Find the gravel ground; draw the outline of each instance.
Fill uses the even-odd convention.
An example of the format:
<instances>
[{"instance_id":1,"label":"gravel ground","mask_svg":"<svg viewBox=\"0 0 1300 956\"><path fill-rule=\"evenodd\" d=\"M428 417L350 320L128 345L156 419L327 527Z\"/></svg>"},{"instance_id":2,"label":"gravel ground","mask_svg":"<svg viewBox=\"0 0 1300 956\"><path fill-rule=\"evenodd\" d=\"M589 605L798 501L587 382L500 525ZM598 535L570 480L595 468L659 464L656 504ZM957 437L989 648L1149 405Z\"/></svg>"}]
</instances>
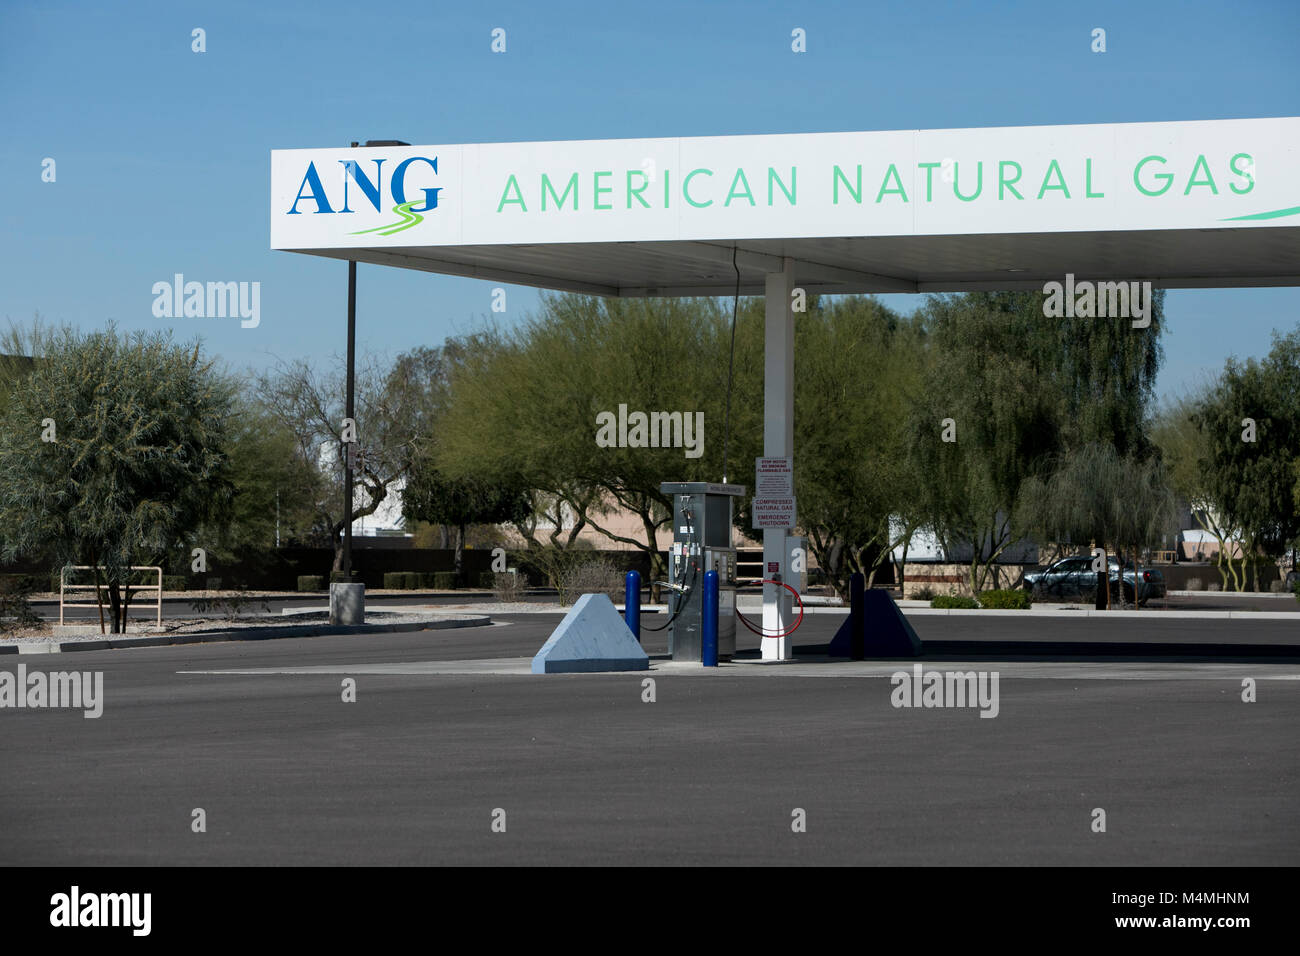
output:
<instances>
[{"instance_id":1,"label":"gravel ground","mask_svg":"<svg viewBox=\"0 0 1300 956\"><path fill-rule=\"evenodd\" d=\"M488 614L567 613L571 606L564 606L558 603L514 602L477 602L472 604L455 604L419 605L420 607L455 613L476 614L481 615Z\"/></svg>"}]
</instances>

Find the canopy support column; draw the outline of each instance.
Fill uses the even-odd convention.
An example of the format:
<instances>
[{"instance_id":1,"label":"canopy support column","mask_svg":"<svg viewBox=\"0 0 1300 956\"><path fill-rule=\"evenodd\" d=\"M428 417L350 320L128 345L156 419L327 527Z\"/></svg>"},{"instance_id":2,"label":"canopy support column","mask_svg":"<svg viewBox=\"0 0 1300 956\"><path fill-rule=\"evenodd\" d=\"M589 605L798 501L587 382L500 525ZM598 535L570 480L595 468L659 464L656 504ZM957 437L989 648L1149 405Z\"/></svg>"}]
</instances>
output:
<instances>
[{"instance_id":1,"label":"canopy support column","mask_svg":"<svg viewBox=\"0 0 1300 956\"><path fill-rule=\"evenodd\" d=\"M795 283L793 258L784 258L782 272L767 274L765 281L764 412L764 456L793 458L793 359L794 331L792 307L792 293ZM783 634L787 636L762 638L762 660L788 660L792 658L791 639L787 634L793 622L790 593L778 585L764 584L763 589L763 630L767 635ZM787 538L791 529L768 528L763 530L764 579L790 580Z\"/></svg>"}]
</instances>

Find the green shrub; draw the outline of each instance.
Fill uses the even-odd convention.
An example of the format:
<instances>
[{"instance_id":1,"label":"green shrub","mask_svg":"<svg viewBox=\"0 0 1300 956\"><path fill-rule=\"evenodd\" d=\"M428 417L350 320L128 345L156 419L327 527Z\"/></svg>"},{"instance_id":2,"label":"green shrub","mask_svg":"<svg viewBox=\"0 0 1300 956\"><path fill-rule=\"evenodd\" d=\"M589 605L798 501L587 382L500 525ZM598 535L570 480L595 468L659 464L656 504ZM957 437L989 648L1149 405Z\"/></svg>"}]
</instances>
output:
<instances>
[{"instance_id":1,"label":"green shrub","mask_svg":"<svg viewBox=\"0 0 1300 956\"><path fill-rule=\"evenodd\" d=\"M0 620L12 620L17 626L33 626L41 623L41 619L31 608L28 597L32 590L29 586L34 576L16 575L5 575L5 580L0 580Z\"/></svg>"},{"instance_id":2,"label":"green shrub","mask_svg":"<svg viewBox=\"0 0 1300 956\"><path fill-rule=\"evenodd\" d=\"M984 608L995 609L1029 609L1032 603L1029 593L1023 590L1005 589L999 589L979 592L979 605Z\"/></svg>"},{"instance_id":3,"label":"green shrub","mask_svg":"<svg viewBox=\"0 0 1300 956\"><path fill-rule=\"evenodd\" d=\"M482 589L495 589L497 582L497 576L496 572L490 571L485 571L479 573L478 580L478 587ZM515 576L509 575L513 578Z\"/></svg>"},{"instance_id":4,"label":"green shrub","mask_svg":"<svg viewBox=\"0 0 1300 956\"><path fill-rule=\"evenodd\" d=\"M350 578L342 571L331 571L329 580L331 584L336 583L358 583L358 579L355 571Z\"/></svg>"},{"instance_id":5,"label":"green shrub","mask_svg":"<svg viewBox=\"0 0 1300 956\"><path fill-rule=\"evenodd\" d=\"M10 595L31 594L35 589L32 585L32 576L17 574L1 574L0 579L0 593Z\"/></svg>"},{"instance_id":6,"label":"green shrub","mask_svg":"<svg viewBox=\"0 0 1300 956\"><path fill-rule=\"evenodd\" d=\"M930 605L932 608L949 609L975 609L979 607L978 603L973 598L959 595L940 595L933 598Z\"/></svg>"},{"instance_id":7,"label":"green shrub","mask_svg":"<svg viewBox=\"0 0 1300 956\"><path fill-rule=\"evenodd\" d=\"M432 589L434 586L434 572L417 572L417 576L418 588L422 590Z\"/></svg>"},{"instance_id":8,"label":"green shrub","mask_svg":"<svg viewBox=\"0 0 1300 956\"><path fill-rule=\"evenodd\" d=\"M45 583L43 576L39 575L12 573L0 574L0 592L12 594L30 594L44 589Z\"/></svg>"},{"instance_id":9,"label":"green shrub","mask_svg":"<svg viewBox=\"0 0 1300 956\"><path fill-rule=\"evenodd\" d=\"M304 592L319 591L324 590L324 577L320 575L300 575L297 579L297 592Z\"/></svg>"},{"instance_id":10,"label":"green shrub","mask_svg":"<svg viewBox=\"0 0 1300 956\"><path fill-rule=\"evenodd\" d=\"M270 614L270 605L265 599L251 598L245 593L236 593L206 598L198 598L192 601L192 607L198 613L206 617L212 615L223 617L231 622L238 619L240 615L258 606L264 614ZM299 578L300 586L299 590L303 590L300 583L305 580L315 580L318 585L323 584L324 576L304 576Z\"/></svg>"},{"instance_id":11,"label":"green shrub","mask_svg":"<svg viewBox=\"0 0 1300 956\"><path fill-rule=\"evenodd\" d=\"M933 588L926 586L915 591L912 599L930 601L936 596L933 589Z\"/></svg>"},{"instance_id":12,"label":"green shrub","mask_svg":"<svg viewBox=\"0 0 1300 956\"><path fill-rule=\"evenodd\" d=\"M457 588L456 575L454 571L436 572L434 575L434 588L440 590L448 590Z\"/></svg>"},{"instance_id":13,"label":"green shrub","mask_svg":"<svg viewBox=\"0 0 1300 956\"><path fill-rule=\"evenodd\" d=\"M383 575L383 589L398 590L403 589L404 581L404 576L402 572L388 572Z\"/></svg>"},{"instance_id":14,"label":"green shrub","mask_svg":"<svg viewBox=\"0 0 1300 956\"><path fill-rule=\"evenodd\" d=\"M162 579L162 586L164 591L185 591L187 588L187 578L183 575L164 575Z\"/></svg>"},{"instance_id":15,"label":"green shrub","mask_svg":"<svg viewBox=\"0 0 1300 956\"><path fill-rule=\"evenodd\" d=\"M492 585L497 600L506 603L515 603L521 599L525 582L521 574L508 572L500 572L496 573L488 572L487 576L493 578Z\"/></svg>"},{"instance_id":16,"label":"green shrub","mask_svg":"<svg viewBox=\"0 0 1300 956\"><path fill-rule=\"evenodd\" d=\"M606 555L593 555L586 558L568 568L561 578L557 589L561 604L570 605L585 593L604 593L614 602L624 598L624 572Z\"/></svg>"}]
</instances>

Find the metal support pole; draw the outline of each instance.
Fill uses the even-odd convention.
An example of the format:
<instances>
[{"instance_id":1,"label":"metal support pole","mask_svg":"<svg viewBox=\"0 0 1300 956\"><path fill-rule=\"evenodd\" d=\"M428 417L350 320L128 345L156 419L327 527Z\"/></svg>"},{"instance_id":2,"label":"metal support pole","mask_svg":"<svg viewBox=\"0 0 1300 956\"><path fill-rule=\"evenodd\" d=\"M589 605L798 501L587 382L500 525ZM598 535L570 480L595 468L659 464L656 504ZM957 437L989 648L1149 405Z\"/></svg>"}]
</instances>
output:
<instances>
[{"instance_id":1,"label":"metal support pole","mask_svg":"<svg viewBox=\"0 0 1300 956\"><path fill-rule=\"evenodd\" d=\"M706 667L717 667L719 654L718 645L719 597L719 577L716 570L708 570L704 576L704 586L702 598L701 642L702 664Z\"/></svg>"},{"instance_id":2,"label":"metal support pole","mask_svg":"<svg viewBox=\"0 0 1300 956\"><path fill-rule=\"evenodd\" d=\"M640 644L640 599L641 581L639 572L634 570L627 572L625 578L625 620L634 637Z\"/></svg>"},{"instance_id":3,"label":"metal support pole","mask_svg":"<svg viewBox=\"0 0 1300 956\"><path fill-rule=\"evenodd\" d=\"M347 345L346 370L346 406L345 417L354 421L355 347L356 312L356 260L348 260ZM344 443L342 449L344 460L344 530L343 573L345 582L351 582L352 516L353 512L353 451L348 443ZM354 141L350 145L353 149L360 145Z\"/></svg>"},{"instance_id":4,"label":"metal support pole","mask_svg":"<svg viewBox=\"0 0 1300 956\"><path fill-rule=\"evenodd\" d=\"M765 282L764 407L764 455L768 457L793 457L793 348L794 328L791 297L795 282L793 259L786 258L783 272L767 274ZM762 622L765 635L785 634L785 636L763 636L761 655L764 660L792 660L791 640L788 633L793 621L790 592L776 584L764 584ZM785 582L790 576L787 540L790 529L766 528L763 532L764 556L763 578Z\"/></svg>"},{"instance_id":5,"label":"metal support pole","mask_svg":"<svg viewBox=\"0 0 1300 956\"><path fill-rule=\"evenodd\" d=\"M346 392L346 418L354 419L356 300L356 262L349 260L348 265L348 314ZM351 582L352 517L353 513L353 461L352 443L344 443L343 448L345 464L344 487L344 534L343 573L345 581Z\"/></svg>"},{"instance_id":6,"label":"metal support pole","mask_svg":"<svg viewBox=\"0 0 1300 956\"><path fill-rule=\"evenodd\" d=\"M850 656L851 660L863 660L865 656L865 636L864 591L865 579L862 573L853 573L850 579Z\"/></svg>"}]
</instances>

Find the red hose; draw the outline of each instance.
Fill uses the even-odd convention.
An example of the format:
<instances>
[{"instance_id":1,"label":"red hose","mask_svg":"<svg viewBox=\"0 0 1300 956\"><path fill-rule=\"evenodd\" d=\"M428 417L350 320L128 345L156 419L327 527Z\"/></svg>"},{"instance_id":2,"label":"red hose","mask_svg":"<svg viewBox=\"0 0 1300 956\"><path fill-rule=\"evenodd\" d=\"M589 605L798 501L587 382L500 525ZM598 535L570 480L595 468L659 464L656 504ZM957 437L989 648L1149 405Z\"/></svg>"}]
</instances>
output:
<instances>
[{"instance_id":1,"label":"red hose","mask_svg":"<svg viewBox=\"0 0 1300 956\"><path fill-rule=\"evenodd\" d=\"M738 606L735 613L738 619L752 632L766 638L782 638L790 635L800 626L804 615L804 608L799 593L791 586L782 582L769 579L764 579L759 582L765 584L770 583L784 587L792 593L799 606L798 617L790 629L776 634L768 634L759 628L755 628L739 611Z\"/></svg>"}]
</instances>

